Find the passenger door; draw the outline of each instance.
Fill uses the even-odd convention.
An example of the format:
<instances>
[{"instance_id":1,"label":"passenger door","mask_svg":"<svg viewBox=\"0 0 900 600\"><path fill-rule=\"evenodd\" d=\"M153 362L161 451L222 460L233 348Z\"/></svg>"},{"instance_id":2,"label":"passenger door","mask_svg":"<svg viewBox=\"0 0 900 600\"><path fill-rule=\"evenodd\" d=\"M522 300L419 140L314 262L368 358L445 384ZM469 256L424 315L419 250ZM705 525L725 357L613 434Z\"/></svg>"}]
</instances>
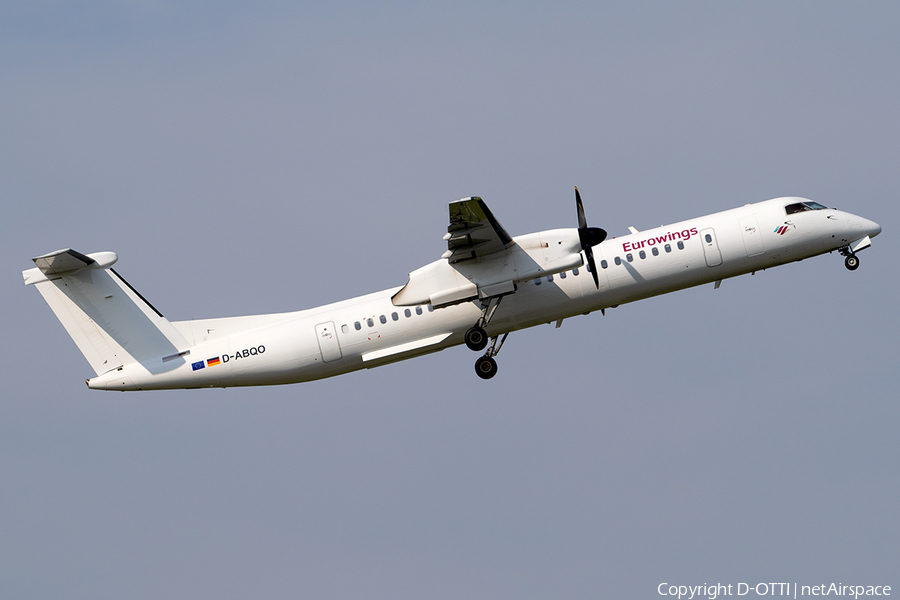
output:
<instances>
[{"instance_id":1,"label":"passenger door","mask_svg":"<svg viewBox=\"0 0 900 600\"><path fill-rule=\"evenodd\" d=\"M326 322L315 326L316 336L321 354L324 362L330 362L342 358L342 352L339 344L335 327L333 322Z\"/></svg>"},{"instance_id":2,"label":"passenger door","mask_svg":"<svg viewBox=\"0 0 900 600\"><path fill-rule=\"evenodd\" d=\"M764 253L765 250L761 233L758 224L756 216L750 216L744 218L739 221L739 226L741 230L747 256L752 257Z\"/></svg>"},{"instance_id":3,"label":"passenger door","mask_svg":"<svg viewBox=\"0 0 900 600\"><path fill-rule=\"evenodd\" d=\"M722 257L717 242L714 230L711 227L700 231L701 240L707 265L710 267L719 266L722 262Z\"/></svg>"}]
</instances>

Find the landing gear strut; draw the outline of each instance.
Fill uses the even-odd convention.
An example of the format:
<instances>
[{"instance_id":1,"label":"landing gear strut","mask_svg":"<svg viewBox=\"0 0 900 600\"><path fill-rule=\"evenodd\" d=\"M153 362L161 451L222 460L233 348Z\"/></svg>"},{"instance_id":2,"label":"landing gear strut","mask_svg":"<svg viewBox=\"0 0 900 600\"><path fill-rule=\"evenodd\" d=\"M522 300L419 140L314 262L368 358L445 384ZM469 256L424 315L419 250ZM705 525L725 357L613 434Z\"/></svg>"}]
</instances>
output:
<instances>
[{"instance_id":1,"label":"landing gear strut","mask_svg":"<svg viewBox=\"0 0 900 600\"><path fill-rule=\"evenodd\" d=\"M465 344L470 350L477 351L483 350L488 344L488 337L484 329L492 317L500 302L503 296L495 296L482 301L482 313L476 324L465 333Z\"/></svg>"}]
</instances>

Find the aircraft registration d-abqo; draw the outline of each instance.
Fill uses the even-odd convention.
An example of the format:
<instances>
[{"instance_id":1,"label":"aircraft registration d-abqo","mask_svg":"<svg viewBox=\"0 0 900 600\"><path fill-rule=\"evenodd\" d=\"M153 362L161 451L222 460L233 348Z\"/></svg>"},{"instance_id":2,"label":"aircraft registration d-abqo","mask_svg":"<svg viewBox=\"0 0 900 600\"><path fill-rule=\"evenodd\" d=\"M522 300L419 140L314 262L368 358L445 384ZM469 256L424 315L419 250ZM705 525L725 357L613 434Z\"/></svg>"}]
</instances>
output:
<instances>
[{"instance_id":1,"label":"aircraft registration d-abqo","mask_svg":"<svg viewBox=\"0 0 900 600\"><path fill-rule=\"evenodd\" d=\"M587 226L581 199L576 187L578 228L557 229L511 237L478 196L450 203L445 253L436 261L410 273L405 286L298 312L170 322L112 268L118 257L112 251L84 255L68 248L35 258L36 267L23 272L24 281L38 289L98 375L86 381L89 389L142 390L284 384L314 380L403 360L463 343L482 354L475 363L476 374L486 380L497 374L495 359L509 332L571 317L670 292L750 273L837 250L851 271L859 267L858 255L882 229L875 222L801 198L778 198L678 223L607 240L605 230Z\"/></svg>"}]
</instances>

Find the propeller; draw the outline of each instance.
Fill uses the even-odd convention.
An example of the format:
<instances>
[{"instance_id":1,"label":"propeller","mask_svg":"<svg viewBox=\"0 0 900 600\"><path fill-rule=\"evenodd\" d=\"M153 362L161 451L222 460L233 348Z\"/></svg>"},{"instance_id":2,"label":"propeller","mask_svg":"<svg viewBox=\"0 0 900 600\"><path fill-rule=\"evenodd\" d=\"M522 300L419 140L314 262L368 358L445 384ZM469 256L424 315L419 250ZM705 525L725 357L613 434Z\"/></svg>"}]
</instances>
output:
<instances>
[{"instance_id":1,"label":"propeller","mask_svg":"<svg viewBox=\"0 0 900 600\"><path fill-rule=\"evenodd\" d=\"M592 247L599 244L605 240L607 236L607 232L601 228L593 227L588 227L580 194L576 185L575 191L578 221L578 232L582 250L585 254L587 262L597 289L599 289L599 278L593 255Z\"/></svg>"}]
</instances>

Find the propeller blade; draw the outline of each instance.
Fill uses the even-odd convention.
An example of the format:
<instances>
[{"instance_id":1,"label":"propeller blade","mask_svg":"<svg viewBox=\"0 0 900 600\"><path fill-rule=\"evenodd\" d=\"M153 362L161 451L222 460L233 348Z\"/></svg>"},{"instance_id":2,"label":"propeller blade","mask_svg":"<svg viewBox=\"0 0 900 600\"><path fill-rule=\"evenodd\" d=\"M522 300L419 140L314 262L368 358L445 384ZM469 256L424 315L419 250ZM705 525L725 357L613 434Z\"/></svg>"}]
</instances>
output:
<instances>
[{"instance_id":1,"label":"propeller blade","mask_svg":"<svg viewBox=\"0 0 900 600\"><path fill-rule=\"evenodd\" d=\"M575 188L576 201L578 220L578 225L579 229L583 229L587 228L587 223L586 218L584 212L582 201L577 185Z\"/></svg>"},{"instance_id":2,"label":"propeller blade","mask_svg":"<svg viewBox=\"0 0 900 600\"><path fill-rule=\"evenodd\" d=\"M605 240L607 236L607 232L600 228L592 227L588 227L579 190L576 185L575 189L577 213L578 219L578 230L579 238L582 250L585 254L587 264L595 282L595 286L599 289L599 278L594 260L592 248Z\"/></svg>"},{"instance_id":3,"label":"propeller blade","mask_svg":"<svg viewBox=\"0 0 900 600\"><path fill-rule=\"evenodd\" d=\"M584 247L584 250L589 268L593 278L596 288L599 289L599 278L596 266L593 255L592 248L590 245Z\"/></svg>"}]
</instances>

